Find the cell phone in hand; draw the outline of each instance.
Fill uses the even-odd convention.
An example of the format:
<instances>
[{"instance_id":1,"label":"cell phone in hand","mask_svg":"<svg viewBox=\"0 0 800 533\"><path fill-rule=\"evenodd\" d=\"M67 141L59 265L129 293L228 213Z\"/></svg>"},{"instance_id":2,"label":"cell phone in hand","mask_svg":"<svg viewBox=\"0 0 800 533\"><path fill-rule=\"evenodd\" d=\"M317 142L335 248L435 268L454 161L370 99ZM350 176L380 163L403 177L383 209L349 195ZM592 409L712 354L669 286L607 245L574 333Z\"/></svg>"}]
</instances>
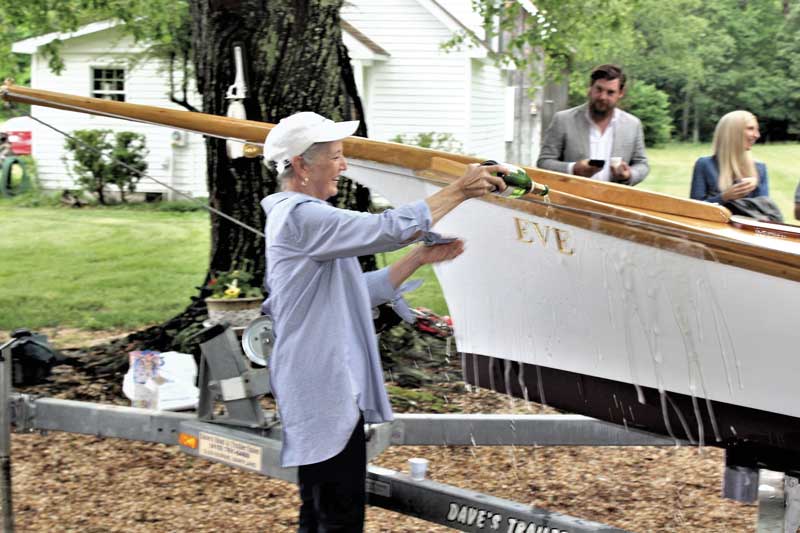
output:
<instances>
[{"instance_id":1,"label":"cell phone in hand","mask_svg":"<svg viewBox=\"0 0 800 533\"><path fill-rule=\"evenodd\" d=\"M591 159L588 161L588 165L595 167L600 168L604 167L605 163L605 160L599 159Z\"/></svg>"}]
</instances>

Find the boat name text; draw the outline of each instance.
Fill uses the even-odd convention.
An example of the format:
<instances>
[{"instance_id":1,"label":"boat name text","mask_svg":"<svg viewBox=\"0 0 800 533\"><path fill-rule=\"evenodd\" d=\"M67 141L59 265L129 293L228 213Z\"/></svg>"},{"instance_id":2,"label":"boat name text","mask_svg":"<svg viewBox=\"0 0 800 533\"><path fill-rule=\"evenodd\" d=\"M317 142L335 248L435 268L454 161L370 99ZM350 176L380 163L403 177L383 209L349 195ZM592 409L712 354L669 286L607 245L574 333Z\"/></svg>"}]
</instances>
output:
<instances>
[{"instance_id":1,"label":"boat name text","mask_svg":"<svg viewBox=\"0 0 800 533\"><path fill-rule=\"evenodd\" d=\"M514 217L514 219L517 235L517 240L523 243L530 244L540 243L543 247L547 248L549 242L553 242L558 252L567 255L574 255L575 251L571 248L569 243L571 235L569 231L532 221ZM551 240L551 233L553 237Z\"/></svg>"}]
</instances>

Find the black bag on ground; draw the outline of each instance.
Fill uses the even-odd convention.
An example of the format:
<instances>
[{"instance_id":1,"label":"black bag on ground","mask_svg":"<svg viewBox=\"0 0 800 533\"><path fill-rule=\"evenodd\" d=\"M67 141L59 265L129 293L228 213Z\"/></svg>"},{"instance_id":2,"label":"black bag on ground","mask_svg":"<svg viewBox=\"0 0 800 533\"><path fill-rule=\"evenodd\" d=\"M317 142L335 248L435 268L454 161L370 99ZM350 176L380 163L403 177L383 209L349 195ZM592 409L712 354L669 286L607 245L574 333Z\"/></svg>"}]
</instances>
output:
<instances>
[{"instance_id":1,"label":"black bag on ground","mask_svg":"<svg viewBox=\"0 0 800 533\"><path fill-rule=\"evenodd\" d=\"M782 213L776 203L769 196L758 196L750 198L741 198L729 201L723 205L730 210L733 215L739 215L753 218L763 222L772 222L783 223L784 221Z\"/></svg>"},{"instance_id":2,"label":"black bag on ground","mask_svg":"<svg viewBox=\"0 0 800 533\"><path fill-rule=\"evenodd\" d=\"M13 363L13 386L40 384L50 374L53 367L61 363L65 359L59 352L50 346L45 335L17 330L11 334L19 339L11 351Z\"/></svg>"}]
</instances>

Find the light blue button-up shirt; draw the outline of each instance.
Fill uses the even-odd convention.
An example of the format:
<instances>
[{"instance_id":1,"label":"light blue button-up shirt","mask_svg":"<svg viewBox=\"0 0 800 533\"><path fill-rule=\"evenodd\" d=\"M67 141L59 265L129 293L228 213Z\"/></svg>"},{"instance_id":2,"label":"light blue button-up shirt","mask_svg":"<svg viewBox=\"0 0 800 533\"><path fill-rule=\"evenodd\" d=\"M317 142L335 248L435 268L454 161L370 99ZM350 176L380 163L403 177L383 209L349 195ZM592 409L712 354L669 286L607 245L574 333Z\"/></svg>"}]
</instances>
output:
<instances>
[{"instance_id":1,"label":"light blue button-up shirt","mask_svg":"<svg viewBox=\"0 0 800 533\"><path fill-rule=\"evenodd\" d=\"M271 385L277 402L283 429L282 466L287 467L321 462L338 454L345 446L362 412L367 423L377 423L392 420L392 411L385 388L371 309L398 296L389 279L388 268L372 272L362 273L357 257L401 248L407 245L417 232L427 232L431 224L431 212L424 200L378 214L361 213L335 208L320 200L301 193L279 192L261 200L267 216L266 231L267 287L269 295L262 308L273 317L275 342L270 362Z\"/></svg>"}]
</instances>

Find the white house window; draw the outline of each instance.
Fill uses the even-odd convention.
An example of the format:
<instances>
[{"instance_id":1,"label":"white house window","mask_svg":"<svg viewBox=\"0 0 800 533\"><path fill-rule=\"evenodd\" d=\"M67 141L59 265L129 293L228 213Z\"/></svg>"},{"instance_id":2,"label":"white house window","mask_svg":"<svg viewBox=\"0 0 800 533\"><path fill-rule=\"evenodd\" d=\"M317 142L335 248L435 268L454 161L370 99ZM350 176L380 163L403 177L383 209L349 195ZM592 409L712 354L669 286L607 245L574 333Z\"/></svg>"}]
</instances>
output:
<instances>
[{"instance_id":1,"label":"white house window","mask_svg":"<svg viewBox=\"0 0 800 533\"><path fill-rule=\"evenodd\" d=\"M98 68L92 68L92 78L93 82L92 95L95 98L119 101L125 101L125 70L120 68Z\"/></svg>"}]
</instances>

